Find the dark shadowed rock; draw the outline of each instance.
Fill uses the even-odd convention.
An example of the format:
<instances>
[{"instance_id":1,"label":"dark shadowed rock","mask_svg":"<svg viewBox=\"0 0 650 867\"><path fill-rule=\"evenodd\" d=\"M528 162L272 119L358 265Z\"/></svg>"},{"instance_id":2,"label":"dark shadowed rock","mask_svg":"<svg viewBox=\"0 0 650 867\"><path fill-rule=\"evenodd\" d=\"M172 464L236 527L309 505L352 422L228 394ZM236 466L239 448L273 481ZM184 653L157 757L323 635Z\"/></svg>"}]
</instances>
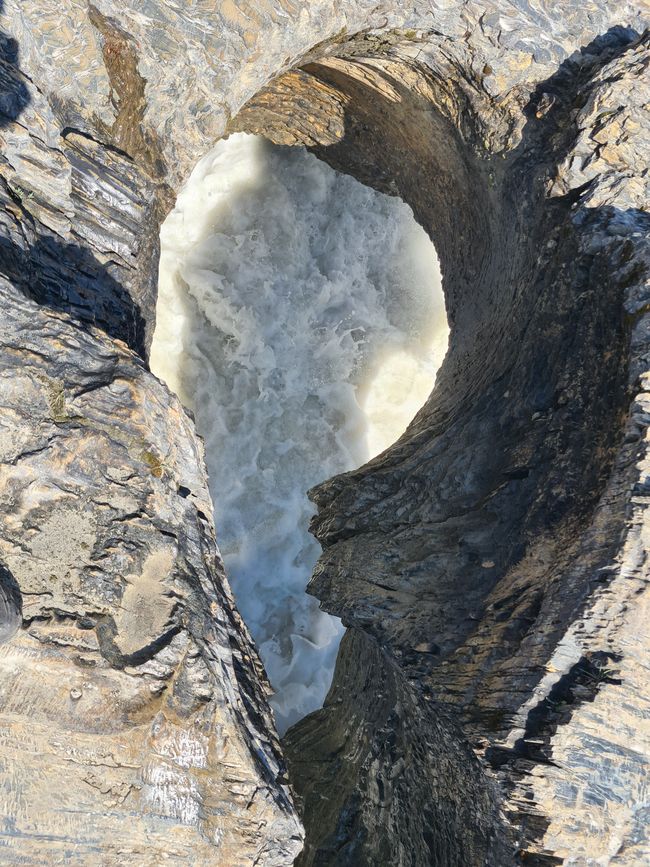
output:
<instances>
[{"instance_id":1,"label":"dark shadowed rock","mask_svg":"<svg viewBox=\"0 0 650 867\"><path fill-rule=\"evenodd\" d=\"M301 847L302 834L268 705L265 675L232 600L216 545L202 453L190 416L145 366L155 313L159 226L193 164L228 130L254 131L282 144L305 143L331 165L406 201L435 242L443 268L452 342L434 392L399 442L363 468L323 483L311 493L319 511L312 528L324 547L310 590L348 625L327 705L289 731L285 747L307 834L303 865L643 864L650 856L644 795L650 746L648 679L647 509L650 328L648 286L648 41L640 8L629 3L394 3L203 3L186 8L170 1L5 0L0 41L0 497L0 689L2 696L3 863L291 865Z\"/></svg>"}]
</instances>

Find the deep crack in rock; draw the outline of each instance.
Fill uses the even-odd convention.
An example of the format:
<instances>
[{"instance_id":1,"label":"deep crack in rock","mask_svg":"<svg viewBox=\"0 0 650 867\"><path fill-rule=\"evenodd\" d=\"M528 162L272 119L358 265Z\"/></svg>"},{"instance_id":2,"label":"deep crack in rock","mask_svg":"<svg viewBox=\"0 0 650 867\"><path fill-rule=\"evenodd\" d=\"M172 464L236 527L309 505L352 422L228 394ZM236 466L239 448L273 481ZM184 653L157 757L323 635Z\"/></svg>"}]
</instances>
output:
<instances>
[{"instance_id":1,"label":"deep crack in rock","mask_svg":"<svg viewBox=\"0 0 650 867\"><path fill-rule=\"evenodd\" d=\"M650 858L644 791L648 760L648 457L650 327L647 276L648 38L642 9L628 2L444 4L204 3L190 15L169 0L135 3L4 0L0 45L0 290L3 308L0 362L0 489L2 762L5 793L3 863L158 864L289 865L298 854L303 837L268 705L266 677L230 594L216 544L202 452L191 419L144 363L154 322L159 226L194 163L225 133L243 129L285 144L304 143L330 165L407 202L436 244L444 275L452 346L432 396L394 447L357 471L326 481L311 492L319 512L312 526L324 549L310 589L349 626L326 706L290 730L284 747L308 838L300 865L641 864ZM121 659L101 651L100 623L113 623Z\"/></svg>"}]
</instances>

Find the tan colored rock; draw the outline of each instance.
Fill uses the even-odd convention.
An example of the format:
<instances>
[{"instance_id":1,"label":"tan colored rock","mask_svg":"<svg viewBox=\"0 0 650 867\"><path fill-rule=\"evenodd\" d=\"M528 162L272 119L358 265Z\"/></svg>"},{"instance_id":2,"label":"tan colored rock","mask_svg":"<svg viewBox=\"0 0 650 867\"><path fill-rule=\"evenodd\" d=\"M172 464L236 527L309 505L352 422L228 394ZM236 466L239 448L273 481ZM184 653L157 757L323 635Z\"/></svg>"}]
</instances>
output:
<instances>
[{"instance_id":1,"label":"tan colored rock","mask_svg":"<svg viewBox=\"0 0 650 867\"><path fill-rule=\"evenodd\" d=\"M190 418L144 363L154 318L159 226L191 168L226 130L254 130L282 143L306 143L331 164L407 201L435 241L443 267L453 342L434 394L402 439L370 465L317 488L315 530L325 549L311 589L350 626L326 708L295 727L286 742L309 836L302 864L506 865L511 863L634 864L650 858L643 796L648 759L646 592L646 381L650 351L647 228L647 39L639 39L648 11L634 3L423 2L228 2L4 0L0 70L0 295L0 559L0 770L4 795L3 864L150 865L289 865L301 847L302 835L268 705L265 675L234 605L216 546L202 453Z\"/></svg>"}]
</instances>

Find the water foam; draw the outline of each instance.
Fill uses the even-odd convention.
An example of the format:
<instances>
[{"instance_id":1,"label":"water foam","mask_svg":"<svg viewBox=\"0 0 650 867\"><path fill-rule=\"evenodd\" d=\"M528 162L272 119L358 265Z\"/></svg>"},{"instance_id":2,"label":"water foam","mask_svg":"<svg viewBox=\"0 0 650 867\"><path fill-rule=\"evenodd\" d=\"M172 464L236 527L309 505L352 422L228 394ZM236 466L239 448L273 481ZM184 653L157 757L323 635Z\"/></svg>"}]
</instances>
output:
<instances>
[{"instance_id":1,"label":"water foam","mask_svg":"<svg viewBox=\"0 0 650 867\"><path fill-rule=\"evenodd\" d=\"M313 510L304 492L329 476L356 467L394 442L429 394L447 345L447 325L435 249L407 206L331 169L301 148L278 148L257 137L238 133L219 143L197 166L162 228L159 297L150 366L192 409L205 444L220 545L238 605L258 645L275 693L273 706L280 731L321 705L330 683L342 628L339 620L323 613L304 591L320 548L306 530Z\"/></svg>"}]
</instances>

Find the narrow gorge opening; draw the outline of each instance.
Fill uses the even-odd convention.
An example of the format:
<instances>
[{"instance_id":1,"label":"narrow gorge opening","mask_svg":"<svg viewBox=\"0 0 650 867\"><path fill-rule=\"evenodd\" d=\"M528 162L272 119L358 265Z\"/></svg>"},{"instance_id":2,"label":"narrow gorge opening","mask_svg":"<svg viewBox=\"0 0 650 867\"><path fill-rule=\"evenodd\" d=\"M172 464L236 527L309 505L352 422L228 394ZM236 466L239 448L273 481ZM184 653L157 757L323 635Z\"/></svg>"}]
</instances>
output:
<instances>
[{"instance_id":1,"label":"narrow gorge opening","mask_svg":"<svg viewBox=\"0 0 650 867\"><path fill-rule=\"evenodd\" d=\"M222 141L198 164L162 229L159 295L150 366L195 414L198 431L204 438L220 548L240 610L258 646L275 693L272 703L280 732L322 704L329 687L342 628L339 620L325 613L305 590L321 548L307 530L313 510L305 492L327 477L358 467L396 441L428 396L447 348L448 327L435 247L406 204L338 172L301 147L282 147L253 134L237 133Z\"/></svg>"},{"instance_id":2,"label":"narrow gorge opening","mask_svg":"<svg viewBox=\"0 0 650 867\"><path fill-rule=\"evenodd\" d=\"M0 70L2 293L0 600L0 683L5 721L0 742L5 808L3 863L147 864L466 867L603 861L650 863L645 792L650 752L646 711L650 473L650 314L647 188L648 33L637 9L611 4L411 4L65 3L0 1L6 9ZM276 692L277 737L262 669L239 608L254 634ZM174 200L205 153L165 226L158 300L159 232ZM148 368L159 299L152 365L188 408ZM214 545L222 546L237 607ZM207 446L211 493L197 427ZM444 272L444 306L434 256Z\"/></svg>"}]
</instances>

